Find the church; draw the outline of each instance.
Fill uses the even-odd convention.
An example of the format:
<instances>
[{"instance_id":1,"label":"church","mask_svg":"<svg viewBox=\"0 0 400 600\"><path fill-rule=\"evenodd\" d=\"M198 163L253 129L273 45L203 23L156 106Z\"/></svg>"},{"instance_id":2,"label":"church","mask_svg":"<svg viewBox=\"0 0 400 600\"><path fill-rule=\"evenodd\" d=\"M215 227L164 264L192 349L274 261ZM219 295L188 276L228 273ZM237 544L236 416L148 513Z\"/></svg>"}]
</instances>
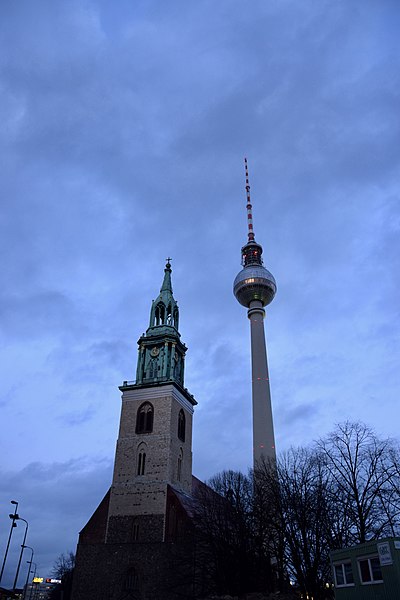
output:
<instances>
[{"instance_id":1,"label":"church","mask_svg":"<svg viewBox=\"0 0 400 600\"><path fill-rule=\"evenodd\" d=\"M193 545L191 541L191 520L196 506L192 493L204 484L192 476L192 422L194 408L197 402L184 386L184 372L186 347L180 338L178 305L173 296L171 277L171 264L167 262L159 295L151 306L149 327L139 340L136 380L123 382L119 389L122 394L122 405L112 484L96 510L79 535L73 586L73 600L121 600L125 599L162 600L193 597Z\"/></svg>"}]
</instances>

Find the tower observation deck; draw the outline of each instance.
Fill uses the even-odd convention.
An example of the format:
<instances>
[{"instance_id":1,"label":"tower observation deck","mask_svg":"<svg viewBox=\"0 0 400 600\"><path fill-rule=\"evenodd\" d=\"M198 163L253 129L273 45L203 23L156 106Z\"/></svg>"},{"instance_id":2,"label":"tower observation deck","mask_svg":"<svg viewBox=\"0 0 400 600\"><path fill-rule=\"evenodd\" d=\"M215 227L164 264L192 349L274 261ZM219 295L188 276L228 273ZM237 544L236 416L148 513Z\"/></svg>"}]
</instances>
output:
<instances>
[{"instance_id":1,"label":"tower observation deck","mask_svg":"<svg viewBox=\"0 0 400 600\"><path fill-rule=\"evenodd\" d=\"M265 336L263 320L265 316L264 307L272 302L277 289L274 277L263 265L262 254L262 246L256 242L253 227L253 222L247 159L245 159L246 187L248 230L248 240L241 250L243 267L234 280L233 291L239 303L248 309L248 317L250 321L251 341L252 389L253 429L253 463L255 468L258 462L276 459L274 432Z\"/></svg>"}]
</instances>

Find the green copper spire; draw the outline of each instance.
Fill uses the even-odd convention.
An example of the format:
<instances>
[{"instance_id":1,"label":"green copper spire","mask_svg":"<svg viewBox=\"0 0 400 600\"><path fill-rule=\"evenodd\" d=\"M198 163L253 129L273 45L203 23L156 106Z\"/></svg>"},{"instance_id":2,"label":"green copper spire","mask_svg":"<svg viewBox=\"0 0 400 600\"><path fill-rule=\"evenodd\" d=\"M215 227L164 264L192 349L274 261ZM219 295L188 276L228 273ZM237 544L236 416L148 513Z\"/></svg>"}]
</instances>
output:
<instances>
[{"instance_id":1,"label":"green copper spire","mask_svg":"<svg viewBox=\"0 0 400 600\"><path fill-rule=\"evenodd\" d=\"M171 258L167 258L166 269L165 267L164 274L165 272L163 283L160 292L167 291L165 292L170 292L171 296L173 292L172 288L171 275L171 266L170 262Z\"/></svg>"},{"instance_id":2,"label":"green copper spire","mask_svg":"<svg viewBox=\"0 0 400 600\"><path fill-rule=\"evenodd\" d=\"M166 266L164 270L164 277L159 296L153 301L150 316L149 328L146 335L151 335L153 329L161 326L172 327L178 332L179 314L178 306L173 296L171 277L171 269L170 258L168 258Z\"/></svg>"},{"instance_id":3,"label":"green copper spire","mask_svg":"<svg viewBox=\"0 0 400 600\"><path fill-rule=\"evenodd\" d=\"M179 312L178 305L173 296L170 258L168 258L164 273L164 278L158 297L152 302L149 326L145 334L138 341L139 346L136 385L143 385L160 383L168 381L174 381L183 387L184 359L187 348L180 340L180 335L178 330L179 320Z\"/></svg>"}]
</instances>

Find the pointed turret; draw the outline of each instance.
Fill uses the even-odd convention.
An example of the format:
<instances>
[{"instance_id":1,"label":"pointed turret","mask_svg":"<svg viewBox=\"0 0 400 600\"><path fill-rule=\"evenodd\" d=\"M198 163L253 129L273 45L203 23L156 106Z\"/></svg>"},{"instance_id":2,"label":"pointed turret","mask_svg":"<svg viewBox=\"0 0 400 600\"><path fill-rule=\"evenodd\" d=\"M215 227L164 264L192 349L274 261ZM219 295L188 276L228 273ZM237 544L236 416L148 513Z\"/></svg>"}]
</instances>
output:
<instances>
[{"instance_id":1,"label":"pointed turret","mask_svg":"<svg viewBox=\"0 0 400 600\"><path fill-rule=\"evenodd\" d=\"M164 277L159 296L152 303L150 318L149 328L146 335L159 334L159 326L173 327L179 335L178 331L179 321L179 311L177 303L173 296L171 276L171 269L170 258L168 258L166 266L164 270Z\"/></svg>"},{"instance_id":2,"label":"pointed turret","mask_svg":"<svg viewBox=\"0 0 400 600\"><path fill-rule=\"evenodd\" d=\"M172 270L171 269L170 258L167 259L166 267L164 270L164 278L163 283L161 287L160 292L169 292L172 297L173 292L172 287L171 274Z\"/></svg>"},{"instance_id":3,"label":"pointed turret","mask_svg":"<svg viewBox=\"0 0 400 600\"><path fill-rule=\"evenodd\" d=\"M183 387L184 383L184 360L187 347L180 341L179 324L179 312L178 305L173 296L170 258L168 258L164 272L164 276L158 297L152 302L149 326L146 332L138 341L139 347L136 381L136 385L145 385L162 383L173 381Z\"/></svg>"}]
</instances>

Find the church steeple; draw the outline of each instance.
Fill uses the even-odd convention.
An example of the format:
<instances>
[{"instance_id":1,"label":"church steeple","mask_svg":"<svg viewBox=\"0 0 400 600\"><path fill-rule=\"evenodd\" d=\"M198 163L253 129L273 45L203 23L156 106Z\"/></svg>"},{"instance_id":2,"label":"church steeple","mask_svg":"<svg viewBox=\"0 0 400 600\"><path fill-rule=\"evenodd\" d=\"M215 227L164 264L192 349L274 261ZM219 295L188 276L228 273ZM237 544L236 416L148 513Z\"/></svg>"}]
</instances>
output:
<instances>
[{"instance_id":1,"label":"church steeple","mask_svg":"<svg viewBox=\"0 0 400 600\"><path fill-rule=\"evenodd\" d=\"M170 258L168 258L166 266L164 270L164 277L159 296L152 303L149 327L146 335L151 335L153 329L162 326L174 327L178 333L179 317L179 312L177 303L173 296L171 276L171 269ZM152 333L157 333L157 331Z\"/></svg>"},{"instance_id":2,"label":"church steeple","mask_svg":"<svg viewBox=\"0 0 400 600\"><path fill-rule=\"evenodd\" d=\"M172 290L171 273L172 271L170 262L171 258L167 258L166 269L165 267L164 274L165 272L163 283L160 292L167 291L165 292L170 292L172 296Z\"/></svg>"},{"instance_id":3,"label":"church steeple","mask_svg":"<svg viewBox=\"0 0 400 600\"><path fill-rule=\"evenodd\" d=\"M170 258L168 258L164 272L164 276L158 297L152 302L149 326L146 332L139 340L139 352L136 379L136 385L147 385L173 381L183 387L184 381L184 359L187 348L181 341L178 329L179 323L179 312L178 305L173 296Z\"/></svg>"},{"instance_id":4,"label":"church steeple","mask_svg":"<svg viewBox=\"0 0 400 600\"><path fill-rule=\"evenodd\" d=\"M139 348L136 381L124 381L119 388L122 393L122 408L108 515L106 539L108 543L124 544L132 552L130 544L137 542L160 542L166 539L170 521L168 493L169 485L188 494L192 491L192 419L194 406L198 403L184 386L184 359L187 348L181 341L178 329L178 306L172 291L170 258L165 267L160 293L151 305L149 327L138 341ZM139 545L133 559L141 565L142 550Z\"/></svg>"}]
</instances>

